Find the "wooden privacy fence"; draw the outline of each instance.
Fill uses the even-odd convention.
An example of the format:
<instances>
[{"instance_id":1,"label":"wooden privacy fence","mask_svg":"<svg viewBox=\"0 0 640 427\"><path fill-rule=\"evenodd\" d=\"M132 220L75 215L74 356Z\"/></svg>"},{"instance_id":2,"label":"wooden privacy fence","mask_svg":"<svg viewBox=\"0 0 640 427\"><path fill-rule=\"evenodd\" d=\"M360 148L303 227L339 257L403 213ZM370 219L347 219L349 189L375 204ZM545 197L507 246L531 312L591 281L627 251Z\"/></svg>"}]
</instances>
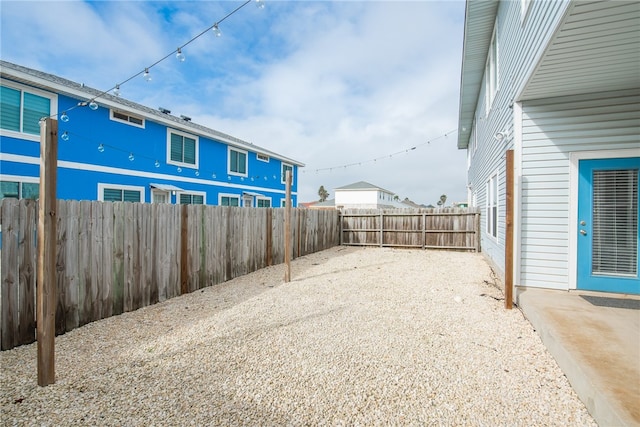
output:
<instances>
[{"instance_id":1,"label":"wooden privacy fence","mask_svg":"<svg viewBox=\"0 0 640 427\"><path fill-rule=\"evenodd\" d=\"M387 210L381 209L356 209L344 210L340 215L340 245L392 247L405 247L480 251L480 211L474 208L440 208L438 209L418 209L414 210L402 209Z\"/></svg>"},{"instance_id":2,"label":"wooden privacy fence","mask_svg":"<svg viewBox=\"0 0 640 427\"><path fill-rule=\"evenodd\" d=\"M115 202L57 201L57 286L56 335L93 321L130 311L228 280L268 266L284 262L284 209L262 208L246 208L194 205L148 204ZM3 199L0 203L1 246L0 295L0 333L2 350L35 341L36 255L38 208L36 200ZM292 254L296 257L330 248L338 244L338 211L293 209L291 223Z\"/></svg>"}]
</instances>

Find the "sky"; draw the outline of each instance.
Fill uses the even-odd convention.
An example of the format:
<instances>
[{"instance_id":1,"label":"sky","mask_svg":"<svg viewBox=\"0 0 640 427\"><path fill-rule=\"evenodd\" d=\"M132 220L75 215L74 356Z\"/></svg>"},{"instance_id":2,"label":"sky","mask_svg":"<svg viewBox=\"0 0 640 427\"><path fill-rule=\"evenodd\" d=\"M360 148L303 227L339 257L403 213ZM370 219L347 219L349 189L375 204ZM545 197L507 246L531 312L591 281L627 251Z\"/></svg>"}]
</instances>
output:
<instances>
[{"instance_id":1,"label":"sky","mask_svg":"<svg viewBox=\"0 0 640 427\"><path fill-rule=\"evenodd\" d=\"M250 2L229 16L244 1L10 1L0 0L0 57L4 60L50 73L105 91L134 76L120 87L122 97L153 108L161 107L191 117L193 121L306 164L298 173L298 197L300 202L318 200L318 188L323 185L333 198L335 188L363 180L420 204L436 204L442 194L447 194L447 204L466 200L466 151L457 149L457 122L465 3L461 0L443 1L295 1L265 0L263 9ZM171 52L201 34L182 49L186 59L180 63ZM149 82L136 75L148 67L153 79ZM211 31L203 32L217 22L222 35L218 37Z\"/></svg>"}]
</instances>

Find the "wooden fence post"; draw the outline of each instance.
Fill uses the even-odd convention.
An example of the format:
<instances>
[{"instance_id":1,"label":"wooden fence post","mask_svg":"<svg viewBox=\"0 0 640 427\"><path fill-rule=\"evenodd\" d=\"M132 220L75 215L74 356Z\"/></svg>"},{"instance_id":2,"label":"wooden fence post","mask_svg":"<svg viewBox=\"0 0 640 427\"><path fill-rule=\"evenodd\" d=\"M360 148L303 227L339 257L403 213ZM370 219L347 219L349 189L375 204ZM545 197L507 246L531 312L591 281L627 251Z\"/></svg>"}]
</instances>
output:
<instances>
[{"instance_id":1,"label":"wooden fence post","mask_svg":"<svg viewBox=\"0 0 640 427\"><path fill-rule=\"evenodd\" d=\"M56 270L56 197L57 165L57 149L58 127L57 120L48 117L40 122L40 172L38 234L37 304L37 377L39 386L45 386L55 383L55 320L57 301Z\"/></svg>"},{"instance_id":2,"label":"wooden fence post","mask_svg":"<svg viewBox=\"0 0 640 427\"><path fill-rule=\"evenodd\" d=\"M291 171L287 169L286 174L286 189L285 222L285 269L285 273L284 280L286 283L290 282L291 272L291 244L292 246L291 237Z\"/></svg>"},{"instance_id":3,"label":"wooden fence post","mask_svg":"<svg viewBox=\"0 0 640 427\"><path fill-rule=\"evenodd\" d=\"M271 266L273 262L273 252L272 248L273 244L273 212L272 208L267 208L266 217L266 224L265 228L266 236L266 265Z\"/></svg>"},{"instance_id":4,"label":"wooden fence post","mask_svg":"<svg viewBox=\"0 0 640 427\"><path fill-rule=\"evenodd\" d=\"M514 246L513 225L513 220L514 200L513 196L514 186L514 154L513 150L506 150L506 214L505 221L506 225L505 248L505 309L512 309L513 303L513 250Z\"/></svg>"}]
</instances>

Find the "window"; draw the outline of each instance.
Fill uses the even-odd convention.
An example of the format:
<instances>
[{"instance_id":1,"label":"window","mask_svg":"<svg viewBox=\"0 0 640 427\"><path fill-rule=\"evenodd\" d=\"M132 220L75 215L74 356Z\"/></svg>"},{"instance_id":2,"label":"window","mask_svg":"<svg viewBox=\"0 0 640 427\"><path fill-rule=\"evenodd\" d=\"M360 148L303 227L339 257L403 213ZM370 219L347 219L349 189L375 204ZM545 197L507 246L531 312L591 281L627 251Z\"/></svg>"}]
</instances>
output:
<instances>
[{"instance_id":1,"label":"window","mask_svg":"<svg viewBox=\"0 0 640 427\"><path fill-rule=\"evenodd\" d=\"M169 194L168 192L164 191L153 190L152 193L152 203L170 203Z\"/></svg>"},{"instance_id":2,"label":"window","mask_svg":"<svg viewBox=\"0 0 640 427\"><path fill-rule=\"evenodd\" d=\"M0 181L0 200L6 198L29 199L39 199L39 182L4 181Z\"/></svg>"},{"instance_id":3,"label":"window","mask_svg":"<svg viewBox=\"0 0 640 427\"><path fill-rule=\"evenodd\" d=\"M167 163L181 166L194 167L198 168L198 146L199 138L195 136L169 129L168 128L167 149Z\"/></svg>"},{"instance_id":4,"label":"window","mask_svg":"<svg viewBox=\"0 0 640 427\"><path fill-rule=\"evenodd\" d=\"M282 198L284 199L281 199L281 201L280 205L282 208L286 207L286 199Z\"/></svg>"},{"instance_id":5,"label":"window","mask_svg":"<svg viewBox=\"0 0 640 427\"><path fill-rule=\"evenodd\" d=\"M257 201L257 207L271 207L271 199L266 199L258 198Z\"/></svg>"},{"instance_id":6,"label":"window","mask_svg":"<svg viewBox=\"0 0 640 427\"><path fill-rule=\"evenodd\" d=\"M498 219L498 176L497 173L489 179L487 183L486 206L486 232L495 238L497 238Z\"/></svg>"},{"instance_id":7,"label":"window","mask_svg":"<svg viewBox=\"0 0 640 427\"><path fill-rule=\"evenodd\" d=\"M486 114L488 114L496 94L498 84L497 61L497 44L496 31L494 31L489 48L488 56L485 71L485 78Z\"/></svg>"},{"instance_id":8,"label":"window","mask_svg":"<svg viewBox=\"0 0 640 427\"><path fill-rule=\"evenodd\" d=\"M121 111L111 110L111 114L110 118L115 121L118 121L133 125L144 128L145 122L143 118L137 117Z\"/></svg>"},{"instance_id":9,"label":"window","mask_svg":"<svg viewBox=\"0 0 640 427\"><path fill-rule=\"evenodd\" d=\"M20 86L11 87L3 84L0 88L0 130L39 136L40 132L40 126L39 122L41 118L50 116L56 107L54 96L35 89L28 89L22 90Z\"/></svg>"},{"instance_id":10,"label":"window","mask_svg":"<svg viewBox=\"0 0 640 427\"><path fill-rule=\"evenodd\" d=\"M123 186L104 184L98 184L98 200L108 202L106 201L116 202L120 201L125 202L144 202L144 187L130 186Z\"/></svg>"},{"instance_id":11,"label":"window","mask_svg":"<svg viewBox=\"0 0 640 427\"><path fill-rule=\"evenodd\" d=\"M233 149L229 146L228 155L228 173L235 175L247 176L247 152Z\"/></svg>"},{"instance_id":12,"label":"window","mask_svg":"<svg viewBox=\"0 0 640 427\"><path fill-rule=\"evenodd\" d=\"M219 198L219 205L224 206L236 206L236 207L240 205L240 199L238 196L232 195L220 195Z\"/></svg>"},{"instance_id":13,"label":"window","mask_svg":"<svg viewBox=\"0 0 640 427\"><path fill-rule=\"evenodd\" d=\"M258 160L265 162L269 162L270 158L269 156L262 154L259 153L256 155Z\"/></svg>"},{"instance_id":14,"label":"window","mask_svg":"<svg viewBox=\"0 0 640 427\"><path fill-rule=\"evenodd\" d=\"M204 193L200 194L182 193L180 193L179 198L179 203L182 204L204 204Z\"/></svg>"},{"instance_id":15,"label":"window","mask_svg":"<svg viewBox=\"0 0 640 427\"><path fill-rule=\"evenodd\" d=\"M282 183L286 183L286 173L287 171L291 171L291 176L292 182L293 184L293 166L283 163L282 166L282 172L281 181Z\"/></svg>"}]
</instances>

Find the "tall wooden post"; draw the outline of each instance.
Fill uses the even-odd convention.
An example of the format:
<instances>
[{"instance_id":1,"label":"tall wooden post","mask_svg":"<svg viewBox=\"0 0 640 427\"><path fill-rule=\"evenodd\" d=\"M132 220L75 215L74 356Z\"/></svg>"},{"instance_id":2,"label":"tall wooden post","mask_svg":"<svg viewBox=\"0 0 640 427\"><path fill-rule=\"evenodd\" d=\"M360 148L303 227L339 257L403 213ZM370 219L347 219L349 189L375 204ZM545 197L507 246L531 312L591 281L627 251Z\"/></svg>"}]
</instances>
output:
<instances>
[{"instance_id":1,"label":"tall wooden post","mask_svg":"<svg viewBox=\"0 0 640 427\"><path fill-rule=\"evenodd\" d=\"M513 303L513 260L514 238L513 228L514 228L513 220L514 212L514 154L513 150L506 150L506 212L505 223L506 227L505 240L505 309L512 309Z\"/></svg>"},{"instance_id":2,"label":"tall wooden post","mask_svg":"<svg viewBox=\"0 0 640 427\"><path fill-rule=\"evenodd\" d=\"M284 226L285 230L285 274L284 279L285 283L290 282L291 276L291 255L292 251L291 232L291 209L292 205L291 200L291 170L286 170L286 190L285 213L285 222Z\"/></svg>"},{"instance_id":3,"label":"tall wooden post","mask_svg":"<svg viewBox=\"0 0 640 427\"><path fill-rule=\"evenodd\" d=\"M37 240L38 250L36 312L37 324L37 377L39 386L45 386L55 383L55 321L57 297L56 274L56 197L58 121L47 117L40 122L40 160L39 205L38 234Z\"/></svg>"}]
</instances>

